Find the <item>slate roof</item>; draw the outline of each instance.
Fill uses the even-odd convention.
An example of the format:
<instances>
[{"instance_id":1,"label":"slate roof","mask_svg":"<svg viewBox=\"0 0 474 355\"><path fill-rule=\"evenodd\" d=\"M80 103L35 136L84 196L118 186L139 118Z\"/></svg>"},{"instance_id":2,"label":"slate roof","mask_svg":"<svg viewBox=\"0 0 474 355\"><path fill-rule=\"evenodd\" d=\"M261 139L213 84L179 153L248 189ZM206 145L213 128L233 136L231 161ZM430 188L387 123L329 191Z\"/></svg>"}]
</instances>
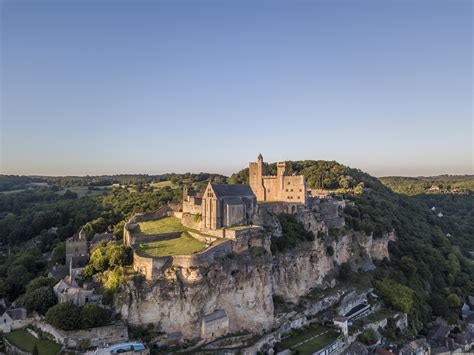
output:
<instances>
[{"instance_id":1,"label":"slate roof","mask_svg":"<svg viewBox=\"0 0 474 355\"><path fill-rule=\"evenodd\" d=\"M206 323L214 321L228 316L227 315L225 311L226 310L220 309L216 310L214 312L204 316L204 320Z\"/></svg>"},{"instance_id":2,"label":"slate roof","mask_svg":"<svg viewBox=\"0 0 474 355\"><path fill-rule=\"evenodd\" d=\"M72 264L72 268L82 268L86 266L88 261L89 261L89 256L87 255L82 255L78 256L75 256L71 257L70 262Z\"/></svg>"},{"instance_id":3,"label":"slate roof","mask_svg":"<svg viewBox=\"0 0 474 355\"><path fill-rule=\"evenodd\" d=\"M345 355L364 355L368 354L368 351L366 346L361 343L357 341L355 341L342 353Z\"/></svg>"},{"instance_id":4,"label":"slate roof","mask_svg":"<svg viewBox=\"0 0 474 355\"><path fill-rule=\"evenodd\" d=\"M113 233L103 233L101 234L95 234L91 241L91 244L97 244L101 242L102 241L110 241L115 239L115 237Z\"/></svg>"},{"instance_id":5,"label":"slate roof","mask_svg":"<svg viewBox=\"0 0 474 355\"><path fill-rule=\"evenodd\" d=\"M256 198L252 190L249 185L241 184L211 184L213 190L217 197L221 198L224 197L249 197Z\"/></svg>"},{"instance_id":6,"label":"slate roof","mask_svg":"<svg viewBox=\"0 0 474 355\"><path fill-rule=\"evenodd\" d=\"M240 197L225 197L227 198L223 198L224 203L228 205L241 205L242 203L242 198Z\"/></svg>"},{"instance_id":7,"label":"slate roof","mask_svg":"<svg viewBox=\"0 0 474 355\"><path fill-rule=\"evenodd\" d=\"M14 309L10 309L5 312L10 316L10 318L13 320L21 320L26 319L27 314L26 309L22 308L16 308Z\"/></svg>"}]
</instances>

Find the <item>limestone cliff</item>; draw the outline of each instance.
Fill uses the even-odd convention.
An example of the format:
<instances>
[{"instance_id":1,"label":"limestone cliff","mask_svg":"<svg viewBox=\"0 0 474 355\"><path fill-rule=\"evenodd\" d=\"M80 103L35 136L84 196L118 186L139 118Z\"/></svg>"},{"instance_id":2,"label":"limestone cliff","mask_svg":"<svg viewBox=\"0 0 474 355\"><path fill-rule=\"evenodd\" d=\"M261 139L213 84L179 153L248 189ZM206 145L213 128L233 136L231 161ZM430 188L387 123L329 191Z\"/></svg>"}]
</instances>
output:
<instances>
[{"instance_id":1,"label":"limestone cliff","mask_svg":"<svg viewBox=\"0 0 474 355\"><path fill-rule=\"evenodd\" d=\"M324 206L326 210L331 210L330 215L323 209L318 207L292 206L277 203L260 205L254 223L263 225L277 237L282 231L276 216L280 213L291 213L296 215L298 220L316 235L314 241L301 243L296 248L273 256L268 247L253 247L243 252L233 253L209 267L204 268L169 268L160 281L145 282L140 287L130 282L125 286L117 303L123 318L132 324L143 324L152 323L159 324L165 332L182 332L184 338L191 339L199 337L202 318L217 309L224 309L229 319L229 333L243 330L260 333L275 325L272 296L277 295L288 301L296 302L313 288L325 288L334 285L338 267L342 263L348 262L355 270L369 270L374 268L373 261L388 257L388 242L394 239L394 235L385 235L379 239L346 229L338 207ZM327 220L331 221L331 228L328 227Z\"/></svg>"},{"instance_id":2,"label":"limestone cliff","mask_svg":"<svg viewBox=\"0 0 474 355\"><path fill-rule=\"evenodd\" d=\"M182 332L184 337L190 339L200 336L201 321L204 315L211 313L217 309L224 309L229 317L229 332L235 332L243 330L259 333L271 327L273 323L272 278L271 280L272 266L271 257L269 253L261 251L263 255L253 255L252 251L243 253L234 258L224 258L208 269L168 269L164 279L153 284L146 283L138 287L131 282L126 285L117 304L121 305L122 317L132 324L159 323L162 329L168 332Z\"/></svg>"}]
</instances>

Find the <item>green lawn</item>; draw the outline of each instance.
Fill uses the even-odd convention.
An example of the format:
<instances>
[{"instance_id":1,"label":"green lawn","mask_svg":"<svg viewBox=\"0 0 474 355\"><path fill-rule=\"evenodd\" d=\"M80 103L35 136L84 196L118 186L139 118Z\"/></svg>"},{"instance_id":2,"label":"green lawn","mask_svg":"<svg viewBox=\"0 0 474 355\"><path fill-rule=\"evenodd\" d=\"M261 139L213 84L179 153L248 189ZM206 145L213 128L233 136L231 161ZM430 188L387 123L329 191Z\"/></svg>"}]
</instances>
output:
<instances>
[{"instance_id":1,"label":"green lawn","mask_svg":"<svg viewBox=\"0 0 474 355\"><path fill-rule=\"evenodd\" d=\"M159 257L173 255L188 255L202 250L205 248L205 244L190 236L187 232L183 232L180 237L162 241L146 243L135 245L135 249L138 254L145 257Z\"/></svg>"},{"instance_id":2,"label":"green lawn","mask_svg":"<svg viewBox=\"0 0 474 355\"><path fill-rule=\"evenodd\" d=\"M333 330L331 330L326 333L307 342L299 346L292 349L299 352L298 353L303 355L308 354L308 355L312 354L317 350L321 349L330 344L341 334Z\"/></svg>"},{"instance_id":3,"label":"green lawn","mask_svg":"<svg viewBox=\"0 0 474 355\"><path fill-rule=\"evenodd\" d=\"M180 219L173 216L169 216L171 217L166 217L161 219L149 221L142 222L138 223L139 227L134 233L141 234L159 234L175 232L184 232L190 229L182 225Z\"/></svg>"},{"instance_id":4,"label":"green lawn","mask_svg":"<svg viewBox=\"0 0 474 355\"><path fill-rule=\"evenodd\" d=\"M37 344L39 355L55 355L60 351L61 347L56 343L52 341L45 339L37 339L25 330L17 330L10 333L3 335L11 344L16 346L21 350L29 352L33 352L35 342Z\"/></svg>"},{"instance_id":5,"label":"green lawn","mask_svg":"<svg viewBox=\"0 0 474 355\"><path fill-rule=\"evenodd\" d=\"M276 346L278 351L282 351L291 348L292 351L298 350L302 354L311 354L317 350L322 348L328 345L338 337L339 333L331 328L316 324L314 324L307 327L293 331L280 342ZM306 340L305 344L298 345ZM310 338L315 337L314 340Z\"/></svg>"}]
</instances>

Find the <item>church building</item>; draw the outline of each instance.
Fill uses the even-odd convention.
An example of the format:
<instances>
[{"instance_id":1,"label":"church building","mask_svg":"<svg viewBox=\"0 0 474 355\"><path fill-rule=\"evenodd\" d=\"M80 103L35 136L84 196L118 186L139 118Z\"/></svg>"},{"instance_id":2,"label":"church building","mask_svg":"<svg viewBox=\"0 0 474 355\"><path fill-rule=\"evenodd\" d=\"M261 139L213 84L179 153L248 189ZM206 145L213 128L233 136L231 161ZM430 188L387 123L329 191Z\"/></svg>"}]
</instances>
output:
<instances>
[{"instance_id":1,"label":"church building","mask_svg":"<svg viewBox=\"0 0 474 355\"><path fill-rule=\"evenodd\" d=\"M225 227L239 226L251 224L251 217L256 206L256 198L251 188L247 185L237 184L233 185L217 184L209 183L202 197L201 211L202 215L202 228L214 230Z\"/></svg>"},{"instance_id":2,"label":"church building","mask_svg":"<svg viewBox=\"0 0 474 355\"><path fill-rule=\"evenodd\" d=\"M284 202L305 204L307 192L305 179L303 175L286 175L286 166L285 162L277 163L277 175L267 175L267 165L263 160L261 153L257 158L257 162L253 162L249 163L249 184L258 201L267 202L273 202L280 201Z\"/></svg>"}]
</instances>

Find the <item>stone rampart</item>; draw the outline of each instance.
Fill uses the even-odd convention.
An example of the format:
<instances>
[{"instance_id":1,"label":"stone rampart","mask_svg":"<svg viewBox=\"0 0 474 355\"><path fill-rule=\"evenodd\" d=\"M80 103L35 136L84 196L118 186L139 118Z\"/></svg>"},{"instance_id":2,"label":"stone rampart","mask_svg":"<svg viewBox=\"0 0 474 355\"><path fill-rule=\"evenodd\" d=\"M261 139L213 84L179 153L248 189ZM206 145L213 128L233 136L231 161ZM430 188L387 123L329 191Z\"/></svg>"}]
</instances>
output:
<instances>
[{"instance_id":1,"label":"stone rampart","mask_svg":"<svg viewBox=\"0 0 474 355\"><path fill-rule=\"evenodd\" d=\"M90 347L104 346L108 344L114 344L123 342L128 340L128 328L123 324L117 324L101 327L71 331L64 331L55 328L49 324L41 322L39 322L35 325L42 331L49 334L59 343L69 348Z\"/></svg>"},{"instance_id":2,"label":"stone rampart","mask_svg":"<svg viewBox=\"0 0 474 355\"><path fill-rule=\"evenodd\" d=\"M144 275L147 280L153 280L159 278L161 271L170 266L182 267L184 268L210 266L216 259L221 258L232 252L232 242L228 240L217 245L209 247L208 249L198 253L187 255L177 255L160 257L156 258L141 256L134 251L133 256L133 267L135 271Z\"/></svg>"},{"instance_id":3,"label":"stone rampart","mask_svg":"<svg viewBox=\"0 0 474 355\"><path fill-rule=\"evenodd\" d=\"M181 236L182 232L173 232L169 233L157 234L150 235L152 234L142 235L133 235L132 238L132 244L148 243L155 242L172 239L177 238Z\"/></svg>"}]
</instances>

